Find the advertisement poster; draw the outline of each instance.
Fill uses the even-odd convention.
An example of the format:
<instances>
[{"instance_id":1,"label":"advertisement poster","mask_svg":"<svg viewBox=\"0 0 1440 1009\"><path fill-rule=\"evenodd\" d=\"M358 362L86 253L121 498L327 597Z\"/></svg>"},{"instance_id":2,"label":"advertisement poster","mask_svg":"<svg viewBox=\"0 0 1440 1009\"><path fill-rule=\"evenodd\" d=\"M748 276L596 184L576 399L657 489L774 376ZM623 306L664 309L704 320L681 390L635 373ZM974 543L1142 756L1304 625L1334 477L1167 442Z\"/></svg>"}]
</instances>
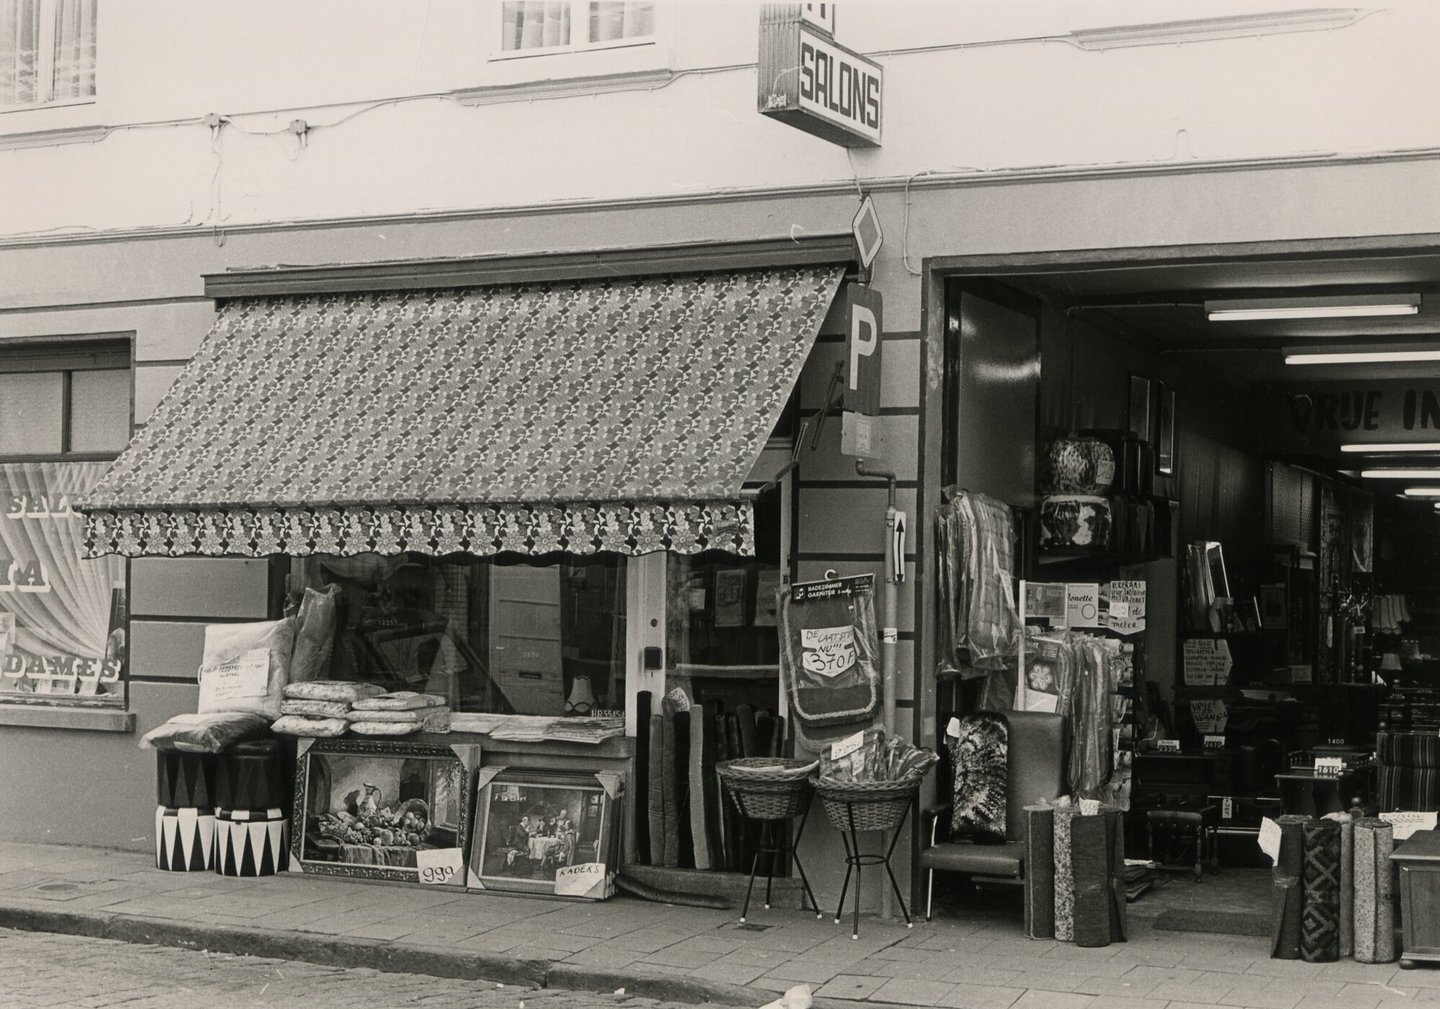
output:
<instances>
[{"instance_id":1,"label":"advertisement poster","mask_svg":"<svg viewBox=\"0 0 1440 1009\"><path fill-rule=\"evenodd\" d=\"M1118 633L1127 635L1143 632L1146 628L1146 583L1142 580L1116 580L1105 585L1102 591L1102 610L1105 615L1105 626Z\"/></svg>"},{"instance_id":2,"label":"advertisement poster","mask_svg":"<svg viewBox=\"0 0 1440 1009\"><path fill-rule=\"evenodd\" d=\"M72 504L105 471L105 462L55 463L0 464L0 617L0 700L57 702L78 697L124 703L123 675L127 651L126 567L123 558L83 559L83 519Z\"/></svg>"},{"instance_id":3,"label":"advertisement poster","mask_svg":"<svg viewBox=\"0 0 1440 1009\"><path fill-rule=\"evenodd\" d=\"M1182 657L1184 685L1189 686L1214 686L1226 684L1233 664L1227 642L1222 639L1192 639L1184 640Z\"/></svg>"}]
</instances>

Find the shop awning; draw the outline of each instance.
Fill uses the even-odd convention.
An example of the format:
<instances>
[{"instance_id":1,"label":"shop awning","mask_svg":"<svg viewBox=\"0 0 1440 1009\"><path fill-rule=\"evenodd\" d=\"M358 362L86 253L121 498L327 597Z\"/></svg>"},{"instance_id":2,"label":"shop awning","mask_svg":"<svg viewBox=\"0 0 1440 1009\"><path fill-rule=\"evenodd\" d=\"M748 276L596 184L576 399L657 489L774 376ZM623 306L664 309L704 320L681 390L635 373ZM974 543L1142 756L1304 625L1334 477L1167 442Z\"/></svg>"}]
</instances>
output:
<instances>
[{"instance_id":1,"label":"shop awning","mask_svg":"<svg viewBox=\"0 0 1440 1009\"><path fill-rule=\"evenodd\" d=\"M148 421L83 502L90 555L226 555L398 553L693 552L709 549L753 553L753 513L739 493L795 383L843 272L838 264L449 289L241 298L222 304L219 320Z\"/></svg>"}]
</instances>

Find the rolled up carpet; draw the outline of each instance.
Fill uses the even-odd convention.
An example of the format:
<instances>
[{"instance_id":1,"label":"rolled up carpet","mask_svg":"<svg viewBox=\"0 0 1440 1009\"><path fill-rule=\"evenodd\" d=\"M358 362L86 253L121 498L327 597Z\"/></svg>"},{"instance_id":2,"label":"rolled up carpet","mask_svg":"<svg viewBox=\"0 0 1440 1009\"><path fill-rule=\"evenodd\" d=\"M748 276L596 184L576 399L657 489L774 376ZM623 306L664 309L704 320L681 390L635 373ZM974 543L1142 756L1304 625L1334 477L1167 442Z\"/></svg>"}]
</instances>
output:
<instances>
[{"instance_id":1,"label":"rolled up carpet","mask_svg":"<svg viewBox=\"0 0 1440 1009\"><path fill-rule=\"evenodd\" d=\"M1332 817L1340 824L1341 838L1340 867L1340 892L1338 946L1338 953L1341 958L1352 956L1354 947L1354 929L1353 818L1349 813L1341 813Z\"/></svg>"},{"instance_id":2,"label":"rolled up carpet","mask_svg":"<svg viewBox=\"0 0 1440 1009\"><path fill-rule=\"evenodd\" d=\"M1078 810L1058 809L1054 815L1054 938L1063 941L1073 941L1075 904L1073 865L1071 857L1072 822L1078 815Z\"/></svg>"},{"instance_id":3,"label":"rolled up carpet","mask_svg":"<svg viewBox=\"0 0 1440 1009\"><path fill-rule=\"evenodd\" d=\"M667 797L664 769L666 719L662 713L656 712L651 715L649 730L648 753L648 775L647 818L650 860L651 865L665 865L667 829L666 819Z\"/></svg>"},{"instance_id":4,"label":"rolled up carpet","mask_svg":"<svg viewBox=\"0 0 1440 1009\"><path fill-rule=\"evenodd\" d=\"M1302 882L1304 842L1303 827L1311 818L1298 815L1283 815L1276 820L1282 832L1277 860L1272 870L1272 958L1295 959L1300 958L1301 926L1303 915L1303 897Z\"/></svg>"},{"instance_id":5,"label":"rolled up carpet","mask_svg":"<svg viewBox=\"0 0 1440 1009\"><path fill-rule=\"evenodd\" d=\"M1072 934L1076 945L1087 947L1105 946L1114 940L1125 938L1114 903L1118 897L1114 885L1115 848L1119 843L1119 809L1107 809L1096 815L1078 815L1069 817L1071 874L1074 888Z\"/></svg>"},{"instance_id":6,"label":"rolled up carpet","mask_svg":"<svg viewBox=\"0 0 1440 1009\"><path fill-rule=\"evenodd\" d=\"M1025 930L1027 937L1034 939L1055 938L1055 865L1054 842L1054 808L1049 806L1034 805L1024 807L1026 830L1025 868L1024 877L1024 906Z\"/></svg>"},{"instance_id":7,"label":"rolled up carpet","mask_svg":"<svg viewBox=\"0 0 1440 1009\"><path fill-rule=\"evenodd\" d=\"M636 695L635 777L633 799L633 813L635 820L636 861L642 865L651 865L649 808L650 794L650 726L652 695L651 691L639 691Z\"/></svg>"},{"instance_id":8,"label":"rolled up carpet","mask_svg":"<svg viewBox=\"0 0 1440 1009\"><path fill-rule=\"evenodd\" d=\"M1393 870L1389 860L1393 847L1393 826L1377 818L1361 818L1354 821L1353 865L1355 889L1354 908L1354 959L1367 963L1386 963L1395 960Z\"/></svg>"},{"instance_id":9,"label":"rolled up carpet","mask_svg":"<svg viewBox=\"0 0 1440 1009\"><path fill-rule=\"evenodd\" d=\"M1303 892L1301 938L1301 957L1308 962L1332 962L1338 959L1339 937L1341 827L1335 820L1319 819L1303 824Z\"/></svg>"}]
</instances>

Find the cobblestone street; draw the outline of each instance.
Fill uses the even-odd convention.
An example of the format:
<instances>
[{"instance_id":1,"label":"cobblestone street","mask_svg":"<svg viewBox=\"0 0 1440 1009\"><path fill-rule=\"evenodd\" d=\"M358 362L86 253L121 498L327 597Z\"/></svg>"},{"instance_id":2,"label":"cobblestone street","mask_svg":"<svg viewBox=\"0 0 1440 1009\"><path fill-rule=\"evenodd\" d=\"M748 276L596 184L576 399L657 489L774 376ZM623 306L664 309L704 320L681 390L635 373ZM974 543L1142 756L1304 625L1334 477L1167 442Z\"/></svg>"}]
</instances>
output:
<instances>
[{"instance_id":1,"label":"cobblestone street","mask_svg":"<svg viewBox=\"0 0 1440 1009\"><path fill-rule=\"evenodd\" d=\"M307 1009L386 1009L415 1006L430 1009L591 1009L596 1006L629 1009L677 1009L677 1004L636 997L534 989L371 970L335 968L299 962L177 949L61 935L0 930L0 1006L4 1009L107 1009L190 1009L210 1005L233 1007L303 1007Z\"/></svg>"}]
</instances>

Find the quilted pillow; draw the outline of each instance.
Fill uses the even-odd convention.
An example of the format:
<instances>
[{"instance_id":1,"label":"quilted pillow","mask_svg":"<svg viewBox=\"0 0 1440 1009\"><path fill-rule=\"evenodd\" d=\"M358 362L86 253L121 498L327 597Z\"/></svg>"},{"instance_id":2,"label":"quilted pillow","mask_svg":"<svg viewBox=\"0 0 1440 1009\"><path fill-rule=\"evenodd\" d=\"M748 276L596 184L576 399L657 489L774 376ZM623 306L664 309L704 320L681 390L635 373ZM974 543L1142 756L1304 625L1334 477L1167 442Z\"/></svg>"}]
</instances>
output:
<instances>
[{"instance_id":1,"label":"quilted pillow","mask_svg":"<svg viewBox=\"0 0 1440 1009\"><path fill-rule=\"evenodd\" d=\"M284 697L292 699L334 701L343 701L351 704L362 699L379 695L385 692L383 688L374 684L336 680L314 680L287 684L284 688Z\"/></svg>"}]
</instances>

